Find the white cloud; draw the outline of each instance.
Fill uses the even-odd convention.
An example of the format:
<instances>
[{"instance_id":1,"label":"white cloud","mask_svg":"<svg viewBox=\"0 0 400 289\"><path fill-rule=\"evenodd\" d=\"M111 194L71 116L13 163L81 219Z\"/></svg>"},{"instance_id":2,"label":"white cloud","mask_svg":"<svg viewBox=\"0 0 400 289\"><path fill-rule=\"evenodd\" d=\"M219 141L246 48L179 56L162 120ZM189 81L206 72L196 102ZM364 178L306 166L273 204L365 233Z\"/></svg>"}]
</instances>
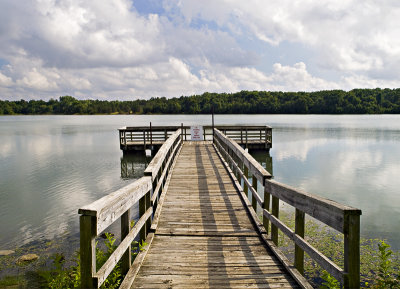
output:
<instances>
[{"instance_id":1,"label":"white cloud","mask_svg":"<svg viewBox=\"0 0 400 289\"><path fill-rule=\"evenodd\" d=\"M243 1L210 0L202 1L191 1L163 0L165 14L139 14L131 0L100 1L60 0L41 0L24 2L5 0L0 3L0 64L3 58L7 64L0 67L0 98L48 98L68 94L80 97L145 98L156 96L177 96L211 91L216 92L232 92L240 90L280 90L287 91L335 89L351 89L355 87L398 87L400 68L400 26L396 24L400 14L400 5L395 1L312 1L272 0L265 2L253 0ZM301 44L311 55L299 55L293 63L262 50L274 47L278 49L283 42L289 47L285 53L296 54L294 43ZM259 47L252 47L254 38L260 39ZM329 74L336 74L335 78L329 80ZM321 70L330 72L321 76Z\"/></svg>"},{"instance_id":2,"label":"white cloud","mask_svg":"<svg viewBox=\"0 0 400 289\"><path fill-rule=\"evenodd\" d=\"M324 80L320 78L314 77L308 72L304 63L300 62L295 64L292 66L284 66L279 63L274 64L274 70L273 74L269 78L270 83L274 83L279 90L302 91L311 91L329 89L338 89L339 85L335 83Z\"/></svg>"},{"instance_id":3,"label":"white cloud","mask_svg":"<svg viewBox=\"0 0 400 289\"><path fill-rule=\"evenodd\" d=\"M5 75L0 72L0 86L2 86L6 87L11 86L13 82L11 78Z\"/></svg>"},{"instance_id":4,"label":"white cloud","mask_svg":"<svg viewBox=\"0 0 400 289\"><path fill-rule=\"evenodd\" d=\"M390 70L392 78L398 75L400 63L400 28L398 21L400 14L400 4L396 1L382 1L378 0L360 1L353 0L339 1L335 0L321 1L278 0L262 1L253 0L245 1L202 1L201 5L193 0L181 1L169 0L180 7L183 15L189 21L199 18L217 22L222 26L233 29L242 30L242 24L246 27L260 39L273 45L279 45L282 41L302 43L314 51L319 60L320 65L329 68L334 68L341 71L352 71L369 72L373 71L378 74L382 74Z\"/></svg>"}]
</instances>

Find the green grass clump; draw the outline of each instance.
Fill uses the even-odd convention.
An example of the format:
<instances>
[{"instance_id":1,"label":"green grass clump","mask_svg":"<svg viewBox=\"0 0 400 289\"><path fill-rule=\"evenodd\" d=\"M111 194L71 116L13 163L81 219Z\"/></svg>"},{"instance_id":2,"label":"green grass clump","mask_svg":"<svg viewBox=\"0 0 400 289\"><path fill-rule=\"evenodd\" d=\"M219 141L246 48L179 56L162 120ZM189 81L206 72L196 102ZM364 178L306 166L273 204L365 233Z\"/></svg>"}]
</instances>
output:
<instances>
[{"instance_id":1,"label":"green grass clump","mask_svg":"<svg viewBox=\"0 0 400 289\"><path fill-rule=\"evenodd\" d=\"M360 238L360 274L361 288L386 289L400 289L400 252L395 252L391 250L389 245L383 240ZM307 220L305 228L305 239L323 254L342 268L344 267L344 258L343 254L344 250L343 234L341 234L327 226L312 220ZM337 280L330 275L305 253L305 259L304 270L306 279L316 288L331 288L329 289L341 288ZM279 247L291 261L293 261L294 251L294 246L292 241L285 235L279 231ZM294 230L294 215L284 211L280 211L280 219L289 227Z\"/></svg>"},{"instance_id":2,"label":"green grass clump","mask_svg":"<svg viewBox=\"0 0 400 289\"><path fill-rule=\"evenodd\" d=\"M23 277L19 276L4 276L0 281L0 288L7 288L7 289L24 287L26 283Z\"/></svg>"}]
</instances>

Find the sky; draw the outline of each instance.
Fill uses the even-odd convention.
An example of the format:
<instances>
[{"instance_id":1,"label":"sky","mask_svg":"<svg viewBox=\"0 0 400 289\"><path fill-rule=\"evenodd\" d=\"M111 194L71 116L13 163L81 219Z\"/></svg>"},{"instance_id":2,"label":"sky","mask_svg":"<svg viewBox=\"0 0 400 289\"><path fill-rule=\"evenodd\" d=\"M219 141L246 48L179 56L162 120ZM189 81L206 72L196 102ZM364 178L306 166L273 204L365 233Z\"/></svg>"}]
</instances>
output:
<instances>
[{"instance_id":1,"label":"sky","mask_svg":"<svg viewBox=\"0 0 400 289\"><path fill-rule=\"evenodd\" d=\"M400 83L400 1L395 0L160 0L0 0L0 99L16 100L23 99L48 99L68 95L81 99L116 99L120 100L145 99L153 97L175 97L212 92L235 92L244 90L291 91L311 91L337 89L350 90L354 88L398 88Z\"/></svg>"}]
</instances>

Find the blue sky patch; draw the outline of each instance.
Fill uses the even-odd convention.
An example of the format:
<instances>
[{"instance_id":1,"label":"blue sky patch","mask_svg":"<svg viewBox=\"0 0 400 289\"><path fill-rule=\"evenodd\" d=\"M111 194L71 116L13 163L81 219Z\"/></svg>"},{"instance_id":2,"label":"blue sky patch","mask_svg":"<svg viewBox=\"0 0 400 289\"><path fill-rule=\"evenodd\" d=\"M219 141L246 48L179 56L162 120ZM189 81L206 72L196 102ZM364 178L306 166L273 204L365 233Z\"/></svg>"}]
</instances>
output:
<instances>
[{"instance_id":1,"label":"blue sky patch","mask_svg":"<svg viewBox=\"0 0 400 289\"><path fill-rule=\"evenodd\" d=\"M7 60L0 58L0 67L4 66L5 65L9 64L9 62Z\"/></svg>"},{"instance_id":2,"label":"blue sky patch","mask_svg":"<svg viewBox=\"0 0 400 289\"><path fill-rule=\"evenodd\" d=\"M162 1L154 0L133 0L133 5L140 14L145 14L143 15L152 14L157 14L161 15L165 13L165 11L162 4Z\"/></svg>"}]
</instances>

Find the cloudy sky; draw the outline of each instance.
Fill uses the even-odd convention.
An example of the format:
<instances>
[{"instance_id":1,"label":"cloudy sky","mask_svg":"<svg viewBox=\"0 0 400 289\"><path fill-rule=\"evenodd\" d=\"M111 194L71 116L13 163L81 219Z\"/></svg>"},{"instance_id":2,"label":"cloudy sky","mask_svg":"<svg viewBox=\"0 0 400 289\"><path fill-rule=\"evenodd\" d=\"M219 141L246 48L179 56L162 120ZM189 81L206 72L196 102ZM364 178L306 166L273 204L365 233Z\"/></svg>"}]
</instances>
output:
<instances>
[{"instance_id":1,"label":"cloudy sky","mask_svg":"<svg viewBox=\"0 0 400 289\"><path fill-rule=\"evenodd\" d=\"M161 96L172 97L209 92L232 92L244 90L312 91L317 90L386 87L391 88L400 87L400 1L394 0L162 0L0 0L0 99L42 99L57 98L62 95L71 95L78 98L123 99L147 98Z\"/></svg>"}]
</instances>

